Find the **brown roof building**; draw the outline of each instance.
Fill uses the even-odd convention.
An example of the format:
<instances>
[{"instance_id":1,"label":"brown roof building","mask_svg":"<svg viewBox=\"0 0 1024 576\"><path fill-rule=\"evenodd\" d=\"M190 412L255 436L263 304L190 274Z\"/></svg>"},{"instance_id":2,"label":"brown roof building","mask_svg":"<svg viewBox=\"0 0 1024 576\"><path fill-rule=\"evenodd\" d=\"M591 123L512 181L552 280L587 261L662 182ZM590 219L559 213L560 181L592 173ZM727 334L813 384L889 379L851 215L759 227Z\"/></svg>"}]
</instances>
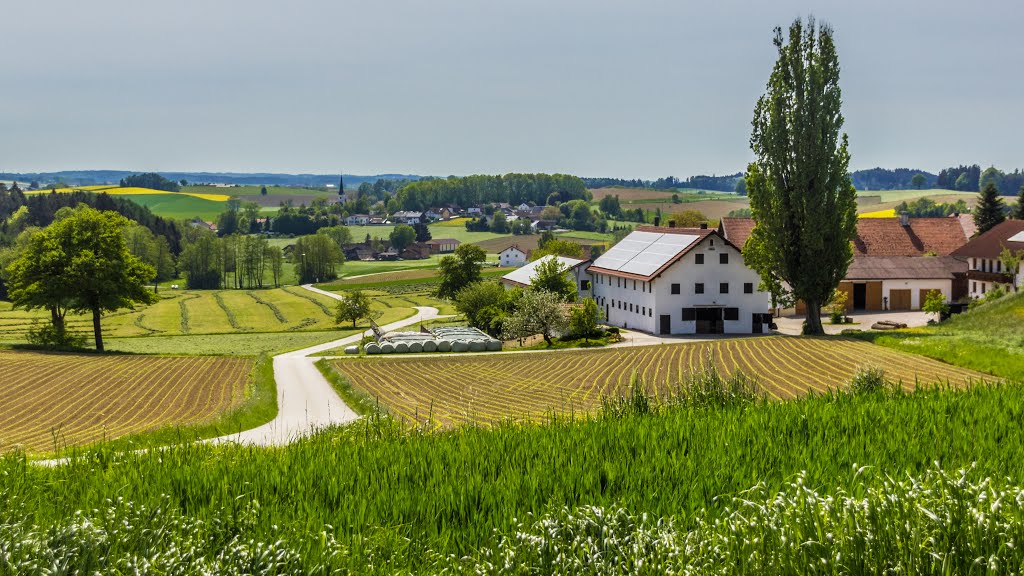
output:
<instances>
[{"instance_id":1,"label":"brown roof building","mask_svg":"<svg viewBox=\"0 0 1024 576\"><path fill-rule=\"evenodd\" d=\"M968 239L959 218L862 218L857 221L857 232L854 242L854 256L878 256L882 257L935 255L948 256L966 243ZM737 246L742 247L751 234L755 224L752 218L726 218L721 219L720 230L724 237Z\"/></svg>"},{"instance_id":2,"label":"brown roof building","mask_svg":"<svg viewBox=\"0 0 1024 576\"><path fill-rule=\"evenodd\" d=\"M960 218L899 218L866 218L857 220L857 230L853 244L854 258L838 290L848 293L847 307L852 310L920 310L929 291L939 291L949 300L957 300L967 295L967 263L951 256L968 242ZM752 218L722 218L719 229L727 240L738 246L743 246L753 230L755 222Z\"/></svg>"},{"instance_id":3,"label":"brown roof building","mask_svg":"<svg viewBox=\"0 0 1024 576\"><path fill-rule=\"evenodd\" d=\"M1006 269L999 257L1005 249L1024 256L1024 220L1007 220L973 239L955 251L954 256L965 260L968 267L967 278L969 285L969 295L974 298L982 296L997 285L1009 286L1016 290L1024 285L1024 271Z\"/></svg>"}]
</instances>

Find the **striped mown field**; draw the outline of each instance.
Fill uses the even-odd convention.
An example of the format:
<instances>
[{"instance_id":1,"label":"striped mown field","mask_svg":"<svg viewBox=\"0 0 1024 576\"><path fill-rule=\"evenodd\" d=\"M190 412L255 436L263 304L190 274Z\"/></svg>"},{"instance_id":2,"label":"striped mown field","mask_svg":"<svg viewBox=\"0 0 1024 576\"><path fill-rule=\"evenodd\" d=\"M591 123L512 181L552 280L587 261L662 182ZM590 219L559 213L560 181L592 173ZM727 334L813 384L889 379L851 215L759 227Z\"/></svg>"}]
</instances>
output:
<instances>
[{"instance_id":1,"label":"striped mown field","mask_svg":"<svg viewBox=\"0 0 1024 576\"><path fill-rule=\"evenodd\" d=\"M755 377L767 397L778 400L791 399L811 391L821 393L844 386L860 366L882 367L888 379L910 388L916 385L945 384L960 387L989 376L929 359L876 346L866 342L842 339L775 336L586 351L392 358L336 359L332 365L349 379L353 386L376 398L397 417L432 429L470 423L487 424L507 418L522 419L538 418L550 412L589 411L600 405L601 397L625 393L635 371L646 385L664 394L684 379L686 374L700 367L710 353L722 374L730 374L740 370Z\"/></svg>"},{"instance_id":2,"label":"striped mown field","mask_svg":"<svg viewBox=\"0 0 1024 576\"><path fill-rule=\"evenodd\" d=\"M20 445L29 451L50 451L60 447L85 444L177 424L190 424L206 420L241 403L254 361L248 358L218 357L105 356L82 354L59 354L0 350L0 408L0 453Z\"/></svg>"}]
</instances>

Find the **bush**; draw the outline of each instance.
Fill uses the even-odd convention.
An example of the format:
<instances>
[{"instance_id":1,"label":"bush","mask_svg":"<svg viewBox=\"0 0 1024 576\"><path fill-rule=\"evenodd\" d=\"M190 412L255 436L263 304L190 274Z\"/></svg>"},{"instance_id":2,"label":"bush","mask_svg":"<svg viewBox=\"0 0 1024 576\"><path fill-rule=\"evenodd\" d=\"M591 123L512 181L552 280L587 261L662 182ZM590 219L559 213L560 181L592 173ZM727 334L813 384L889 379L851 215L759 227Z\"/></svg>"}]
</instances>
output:
<instances>
[{"instance_id":1,"label":"bush","mask_svg":"<svg viewBox=\"0 0 1024 576\"><path fill-rule=\"evenodd\" d=\"M880 368L871 366L866 366L858 369L849 383L849 390L856 395L872 394L887 391L894 387L886 381L884 370Z\"/></svg>"},{"instance_id":2,"label":"bush","mask_svg":"<svg viewBox=\"0 0 1024 576\"><path fill-rule=\"evenodd\" d=\"M87 340L85 336L65 330L59 330L51 324L40 325L35 322L26 335L26 338L29 343L35 346L51 349L71 349L84 348Z\"/></svg>"}]
</instances>

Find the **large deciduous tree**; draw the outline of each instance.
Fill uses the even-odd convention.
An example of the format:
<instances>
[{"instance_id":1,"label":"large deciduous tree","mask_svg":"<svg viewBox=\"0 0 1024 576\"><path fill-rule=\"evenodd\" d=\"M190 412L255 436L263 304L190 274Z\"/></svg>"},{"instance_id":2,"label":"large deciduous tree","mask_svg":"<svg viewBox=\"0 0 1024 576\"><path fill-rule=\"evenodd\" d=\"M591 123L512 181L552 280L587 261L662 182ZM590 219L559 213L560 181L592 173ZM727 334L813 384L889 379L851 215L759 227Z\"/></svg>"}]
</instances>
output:
<instances>
[{"instance_id":1,"label":"large deciduous tree","mask_svg":"<svg viewBox=\"0 0 1024 576\"><path fill-rule=\"evenodd\" d=\"M982 234L1001 223L1006 219L1005 212L1005 203L999 195L995 183L989 181L979 194L979 200L973 212L974 221L977 227L977 235Z\"/></svg>"},{"instance_id":2,"label":"large deciduous tree","mask_svg":"<svg viewBox=\"0 0 1024 576\"><path fill-rule=\"evenodd\" d=\"M56 329L63 331L63 314L69 311L92 313L95 345L98 351L104 351L101 324L101 314L132 306L137 303L147 304L156 301L156 295L145 287L145 283L156 275L155 269L131 254L125 241L124 232L130 221L115 212L102 212L86 207L80 207L63 215L51 225L32 236L20 257L9 266L10 296L15 305L30 309L49 308Z\"/></svg>"},{"instance_id":3,"label":"large deciduous tree","mask_svg":"<svg viewBox=\"0 0 1024 576\"><path fill-rule=\"evenodd\" d=\"M359 290L354 290L347 293L343 299L337 305L335 317L335 322L339 324L346 321L351 321L354 329L359 320L372 317L372 304L369 297Z\"/></svg>"},{"instance_id":4,"label":"large deciduous tree","mask_svg":"<svg viewBox=\"0 0 1024 576\"><path fill-rule=\"evenodd\" d=\"M486 259L486 253L478 246L470 244L462 244L450 255L444 257L439 261L440 283L438 290L438 296L442 298L453 298L463 288L481 279L481 265Z\"/></svg>"},{"instance_id":5,"label":"large deciduous tree","mask_svg":"<svg viewBox=\"0 0 1024 576\"><path fill-rule=\"evenodd\" d=\"M768 81L766 92L757 102L750 145L758 159L749 165L745 180L756 225L747 244L754 247L744 259L763 277L776 278L787 286L793 295L806 303L806 334L822 334L820 310L844 276L851 261L856 222L856 194L848 174L849 157L846 134L842 134L841 92L839 86L839 65L831 28L827 25L817 26L811 18L806 24L798 19L790 26L787 40L780 27L775 29L774 43L778 51L778 59Z\"/></svg>"}]
</instances>

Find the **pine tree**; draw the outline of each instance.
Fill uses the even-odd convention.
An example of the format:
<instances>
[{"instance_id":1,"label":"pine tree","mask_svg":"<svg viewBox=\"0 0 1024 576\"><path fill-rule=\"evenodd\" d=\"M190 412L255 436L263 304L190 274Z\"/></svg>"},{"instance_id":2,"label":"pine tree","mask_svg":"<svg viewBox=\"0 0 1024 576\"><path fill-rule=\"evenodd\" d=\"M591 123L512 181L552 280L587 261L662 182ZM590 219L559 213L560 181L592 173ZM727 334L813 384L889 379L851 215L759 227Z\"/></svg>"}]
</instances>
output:
<instances>
[{"instance_id":1,"label":"pine tree","mask_svg":"<svg viewBox=\"0 0 1024 576\"><path fill-rule=\"evenodd\" d=\"M984 188L979 194L979 201L973 212L974 221L978 229L977 234L982 234L1001 223L1006 219L1005 212L1005 203L999 195L996 186L993 182L989 181Z\"/></svg>"},{"instance_id":2,"label":"pine tree","mask_svg":"<svg viewBox=\"0 0 1024 576\"><path fill-rule=\"evenodd\" d=\"M841 133L843 121L838 59L830 26L817 27L811 18L805 26L799 18L790 26L787 43L780 28L775 29L774 43L778 51L778 59L768 82L766 93L760 98L755 109L751 146L758 160L749 165L745 179L752 212L756 225L744 251L745 262L760 273L766 285L789 286L793 297L804 300L806 307L806 334L822 334L820 309L829 299L844 276L853 257L851 244L856 230L856 192L847 173L850 159L846 135Z\"/></svg>"},{"instance_id":3,"label":"pine tree","mask_svg":"<svg viewBox=\"0 0 1024 576\"><path fill-rule=\"evenodd\" d=\"M1013 218L1019 220L1024 220L1024 185L1022 185L1020 191L1015 209L1013 213Z\"/></svg>"}]
</instances>

